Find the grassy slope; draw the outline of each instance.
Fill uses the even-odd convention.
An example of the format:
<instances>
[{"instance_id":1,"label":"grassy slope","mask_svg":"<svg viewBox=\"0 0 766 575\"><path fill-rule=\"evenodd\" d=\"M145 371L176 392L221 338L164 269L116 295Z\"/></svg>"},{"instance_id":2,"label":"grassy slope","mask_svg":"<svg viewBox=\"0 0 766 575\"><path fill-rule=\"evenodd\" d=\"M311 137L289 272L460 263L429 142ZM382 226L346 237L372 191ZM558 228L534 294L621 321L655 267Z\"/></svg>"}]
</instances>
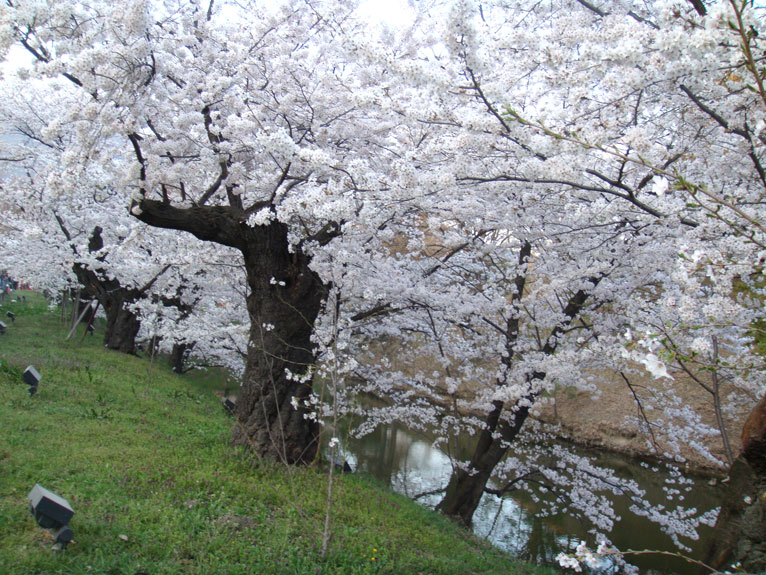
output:
<instances>
[{"instance_id":1,"label":"grassy slope","mask_svg":"<svg viewBox=\"0 0 766 575\"><path fill-rule=\"evenodd\" d=\"M64 342L66 330L38 294L26 293L27 303L6 303L0 311L14 310L18 318L0 338L0 571L12 575L47 573L167 574L312 573L537 573L543 570L518 563L441 518L362 476L344 476L336 482L331 547L327 559L319 559L327 477L314 469L291 469L259 461L227 445L231 423L212 393L201 393L188 379L171 373L165 366L102 349L98 336ZM27 495L36 482L68 499L75 511L72 525L76 540L64 551L52 551L50 534L36 526L28 510ZM30 398L20 373L30 363L43 375L38 394Z\"/></svg>"}]
</instances>

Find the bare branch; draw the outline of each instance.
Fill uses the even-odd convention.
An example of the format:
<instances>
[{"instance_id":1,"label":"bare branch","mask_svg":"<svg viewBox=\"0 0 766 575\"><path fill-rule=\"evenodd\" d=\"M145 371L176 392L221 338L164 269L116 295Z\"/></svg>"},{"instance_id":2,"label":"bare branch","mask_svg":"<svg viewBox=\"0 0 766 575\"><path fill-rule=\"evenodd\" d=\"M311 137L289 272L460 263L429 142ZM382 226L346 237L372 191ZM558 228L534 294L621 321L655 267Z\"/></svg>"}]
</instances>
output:
<instances>
[{"instance_id":1,"label":"bare branch","mask_svg":"<svg viewBox=\"0 0 766 575\"><path fill-rule=\"evenodd\" d=\"M623 371L619 371L620 375L628 387L637 405L642 420L643 420L650 435L651 441L656 453L660 453L661 451L653 431L652 427L657 425L650 422L647 416L642 403L633 386Z\"/></svg>"}]
</instances>

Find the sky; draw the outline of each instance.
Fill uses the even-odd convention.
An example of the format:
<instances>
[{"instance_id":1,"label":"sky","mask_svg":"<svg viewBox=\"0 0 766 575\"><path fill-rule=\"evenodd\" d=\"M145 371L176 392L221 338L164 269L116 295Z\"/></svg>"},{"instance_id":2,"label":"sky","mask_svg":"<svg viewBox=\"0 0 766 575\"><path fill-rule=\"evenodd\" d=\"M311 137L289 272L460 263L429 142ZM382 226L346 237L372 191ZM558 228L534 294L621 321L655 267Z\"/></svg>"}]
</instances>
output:
<instances>
[{"instance_id":1,"label":"sky","mask_svg":"<svg viewBox=\"0 0 766 575\"><path fill-rule=\"evenodd\" d=\"M360 0L358 14L371 22L379 22L394 27L402 26L412 21L415 16L415 10L410 4L417 0ZM15 70L21 65L31 63L31 56L19 45L15 43L11 48L5 61L0 61L0 71ZM265 0L268 2L277 0Z\"/></svg>"},{"instance_id":2,"label":"sky","mask_svg":"<svg viewBox=\"0 0 766 575\"><path fill-rule=\"evenodd\" d=\"M375 21L382 22L391 26L400 26L410 21L414 18L415 12L407 0L362 0L360 3L359 14L371 21Z\"/></svg>"}]
</instances>

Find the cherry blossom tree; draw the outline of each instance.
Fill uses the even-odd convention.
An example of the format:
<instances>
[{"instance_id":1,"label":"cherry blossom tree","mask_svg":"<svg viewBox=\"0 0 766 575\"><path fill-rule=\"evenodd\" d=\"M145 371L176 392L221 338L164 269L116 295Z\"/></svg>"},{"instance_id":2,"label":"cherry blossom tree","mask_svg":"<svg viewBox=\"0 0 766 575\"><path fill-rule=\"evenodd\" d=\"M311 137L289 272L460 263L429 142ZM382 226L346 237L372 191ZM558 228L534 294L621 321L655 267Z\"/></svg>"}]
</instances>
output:
<instances>
[{"instance_id":1,"label":"cherry blossom tree","mask_svg":"<svg viewBox=\"0 0 766 575\"><path fill-rule=\"evenodd\" d=\"M529 417L560 385L597 395L603 371L617 372L639 401L639 424L662 456L680 458L679 445L654 437L659 425L686 443L716 433L724 440L728 411L749 408L763 391L762 359L751 353L752 326L762 317L764 234L762 225L764 93L759 44L764 24L753 5L736 1L623 3L560 0L543 4L512 0L422 5L411 27L372 34L354 18L350 5L303 0L270 9L212 2L42 3L6 2L3 46L18 42L36 59L34 75L66 81L79 96L70 109L58 111L61 123L77 127L67 166L109 165L109 196L141 222L230 248L214 263L244 266L247 313L246 363L233 440L290 463L314 459L318 432L312 383L316 369L330 376L336 407L355 393L369 392L390 399L392 406L367 411L360 432L393 419L438 430L442 444L453 453L457 433L475 433L477 444L467 458L456 457L439 509L469 525L481 496L523 488L554 491L553 510L577 514L607 532L618 518L598 492L618 492L632 499L634 512L658 521L680 544L714 513L678 505L646 501L640 487L548 442L554 431ZM710 425L683 403L673 384L682 370L709 396L718 419ZM658 402L634 391L632 376L646 370L658 377ZM168 278L166 297L173 298L183 284ZM706 444L693 447L714 460ZM358 386L342 376L360 375Z\"/></svg>"},{"instance_id":2,"label":"cherry blossom tree","mask_svg":"<svg viewBox=\"0 0 766 575\"><path fill-rule=\"evenodd\" d=\"M54 82L51 86L37 81L34 90L20 89L29 81L11 78L4 85L5 94L2 110L6 152L14 161L4 182L5 198L14 228L24 230L22 251L28 256L23 266L54 276L49 280L41 280L37 285L47 287L62 273L61 264L69 266L86 296L103 309L106 316L105 347L134 354L141 321L132 306L147 295L158 278L170 268L180 245L166 233L146 234L110 192L111 166L108 161L77 165L73 162L76 133L71 123L62 124L55 111L70 108L76 95L68 83ZM101 158L110 157L105 147L100 150ZM51 262L47 251L59 259Z\"/></svg>"},{"instance_id":3,"label":"cherry blossom tree","mask_svg":"<svg viewBox=\"0 0 766 575\"><path fill-rule=\"evenodd\" d=\"M591 392L599 370L616 371L633 391L641 409L640 424L656 447L656 428L677 439L656 451L667 458L679 458L682 442L723 466L699 439L705 435L720 435L730 462L734 454L726 439L726 412L749 409L763 392L762 359L752 353L752 328L762 315L763 200L762 72L756 55L762 22L750 3L619 5L589 3L455 2L445 9L449 18L413 59L371 41L359 48L360 54L399 73L392 85L420 85L429 96L413 107L403 98L399 108L421 127L416 159L398 171L407 189L423 192L405 249L393 242L388 276L395 282L370 286L370 273L347 279L379 296L377 305L352 309L349 315L366 323L370 339L395 336L405 359L396 366L385 358L361 367L366 392L400 397L393 407L375 414L380 422L398 418L437 427L445 439L467 426L480 436L470 460L457 462L439 507L468 525L484 492L498 493L543 481L546 490L559 483L569 494L557 501L607 529L614 518L590 495L615 486L608 476L574 457L553 456L554 470L534 453L519 458L525 440L539 454L544 435L527 417L560 384ZM717 421L708 425L678 396L673 379L684 372L711 398ZM653 515L673 537L694 536L692 514L680 508L661 516L636 501L635 512ZM642 367L661 380L658 403L637 394L629 381ZM417 366L417 357L432 357L432 368L411 368L404 386L401 363ZM500 475L500 489L488 485L491 475ZM635 485L616 489L633 498Z\"/></svg>"},{"instance_id":4,"label":"cherry blossom tree","mask_svg":"<svg viewBox=\"0 0 766 575\"><path fill-rule=\"evenodd\" d=\"M221 246L210 243L196 246L183 257L179 257L175 265L159 278L150 297L142 299L133 306L142 321L141 337L152 342L154 350L168 355L172 369L178 373L184 373L197 368L222 367L234 377L241 377L247 357L248 326L247 322L246 297L247 287L244 283L241 256L232 250L223 255ZM228 258L232 263L221 263L222 256Z\"/></svg>"},{"instance_id":5,"label":"cherry blossom tree","mask_svg":"<svg viewBox=\"0 0 766 575\"><path fill-rule=\"evenodd\" d=\"M75 163L87 166L104 143L121 147L122 173L113 179L114 193L131 202L131 214L151 226L180 231L241 251L248 280L247 302L250 325L247 366L237 411L236 442L250 445L255 451L290 462L311 461L316 451L317 425L291 408L292 398L306 398L311 391L311 368L315 360L311 335L329 285L310 265L315 254L354 221L385 221L387 214L371 213L381 186L375 185L375 169L387 168L391 134L397 118L366 112L372 97L364 94L373 79L354 74L345 49L349 37L358 32L346 6L330 3L296 2L268 11L253 5L175 2L159 5L138 1L118 6L107 3L8 3L3 8L5 43L20 42L36 60L36 74L67 79L81 94L78 104L65 113L81 130Z\"/></svg>"}]
</instances>

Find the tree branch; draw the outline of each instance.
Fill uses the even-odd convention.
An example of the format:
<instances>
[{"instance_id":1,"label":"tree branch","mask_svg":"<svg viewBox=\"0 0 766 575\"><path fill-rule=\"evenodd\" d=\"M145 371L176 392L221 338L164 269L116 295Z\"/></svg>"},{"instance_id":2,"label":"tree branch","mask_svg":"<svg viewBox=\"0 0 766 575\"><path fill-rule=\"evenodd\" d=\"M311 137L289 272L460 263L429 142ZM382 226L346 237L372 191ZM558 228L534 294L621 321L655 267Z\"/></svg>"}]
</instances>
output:
<instances>
[{"instance_id":1,"label":"tree branch","mask_svg":"<svg viewBox=\"0 0 766 575\"><path fill-rule=\"evenodd\" d=\"M180 208L158 201L145 198L131 205L131 213L140 220L149 225L160 228L187 231L202 240L215 242L242 250L245 244L240 227L241 223L239 219L239 212L230 207L224 206L196 206L184 208Z\"/></svg>"},{"instance_id":2,"label":"tree branch","mask_svg":"<svg viewBox=\"0 0 766 575\"><path fill-rule=\"evenodd\" d=\"M756 152L754 143L752 139L750 131L746 124L744 128L732 128L726 120L714 110L708 106L695 94L686 86L681 83L680 88L694 103L699 109L709 116L728 132L732 133L741 137L747 141L750 147L748 154L758 174L762 184L766 187L766 172Z\"/></svg>"},{"instance_id":3,"label":"tree branch","mask_svg":"<svg viewBox=\"0 0 766 575\"><path fill-rule=\"evenodd\" d=\"M500 123L506 135L506 137L518 145L527 152L534 154L535 157L542 160L547 160L546 156L533 150L528 146L517 139L510 136L511 131L509 126L503 117L495 108L492 103L489 102L471 68L467 66L466 70L470 77L472 84L472 88L474 89L482 103L486 106L491 115L493 115Z\"/></svg>"},{"instance_id":4,"label":"tree branch","mask_svg":"<svg viewBox=\"0 0 766 575\"><path fill-rule=\"evenodd\" d=\"M172 267L171 264L166 264L153 278L148 281L145 285L138 289L138 297L143 296L156 282L168 269Z\"/></svg>"},{"instance_id":5,"label":"tree branch","mask_svg":"<svg viewBox=\"0 0 766 575\"><path fill-rule=\"evenodd\" d=\"M317 232L301 241L301 245L306 241L316 241L321 246L325 246L333 239L342 235L342 222L333 222L335 221L327 223Z\"/></svg>"},{"instance_id":6,"label":"tree branch","mask_svg":"<svg viewBox=\"0 0 766 575\"><path fill-rule=\"evenodd\" d=\"M60 228L64 234L67 240L72 246L76 255L77 251L72 244L72 237L62 218L54 210L54 216L58 223Z\"/></svg>"},{"instance_id":7,"label":"tree branch","mask_svg":"<svg viewBox=\"0 0 766 575\"><path fill-rule=\"evenodd\" d=\"M507 493L517 489L516 484L540 473L539 469L533 469L519 476L508 482L505 486L500 489L495 489L487 487L484 488L484 492L501 497Z\"/></svg>"},{"instance_id":8,"label":"tree branch","mask_svg":"<svg viewBox=\"0 0 766 575\"><path fill-rule=\"evenodd\" d=\"M747 133L738 128L731 128L728 123L723 117L708 106L695 94L686 86L680 83L679 87L694 103L698 108L717 122L722 127L727 131L738 135L747 139L749 139Z\"/></svg>"},{"instance_id":9,"label":"tree branch","mask_svg":"<svg viewBox=\"0 0 766 575\"><path fill-rule=\"evenodd\" d=\"M651 441L656 453L661 453L660 449L652 428L654 424L650 422L643 407L643 405L633 386L623 371L619 371L620 375L628 387L638 407L642 420L646 423L646 428L650 435Z\"/></svg>"}]
</instances>

